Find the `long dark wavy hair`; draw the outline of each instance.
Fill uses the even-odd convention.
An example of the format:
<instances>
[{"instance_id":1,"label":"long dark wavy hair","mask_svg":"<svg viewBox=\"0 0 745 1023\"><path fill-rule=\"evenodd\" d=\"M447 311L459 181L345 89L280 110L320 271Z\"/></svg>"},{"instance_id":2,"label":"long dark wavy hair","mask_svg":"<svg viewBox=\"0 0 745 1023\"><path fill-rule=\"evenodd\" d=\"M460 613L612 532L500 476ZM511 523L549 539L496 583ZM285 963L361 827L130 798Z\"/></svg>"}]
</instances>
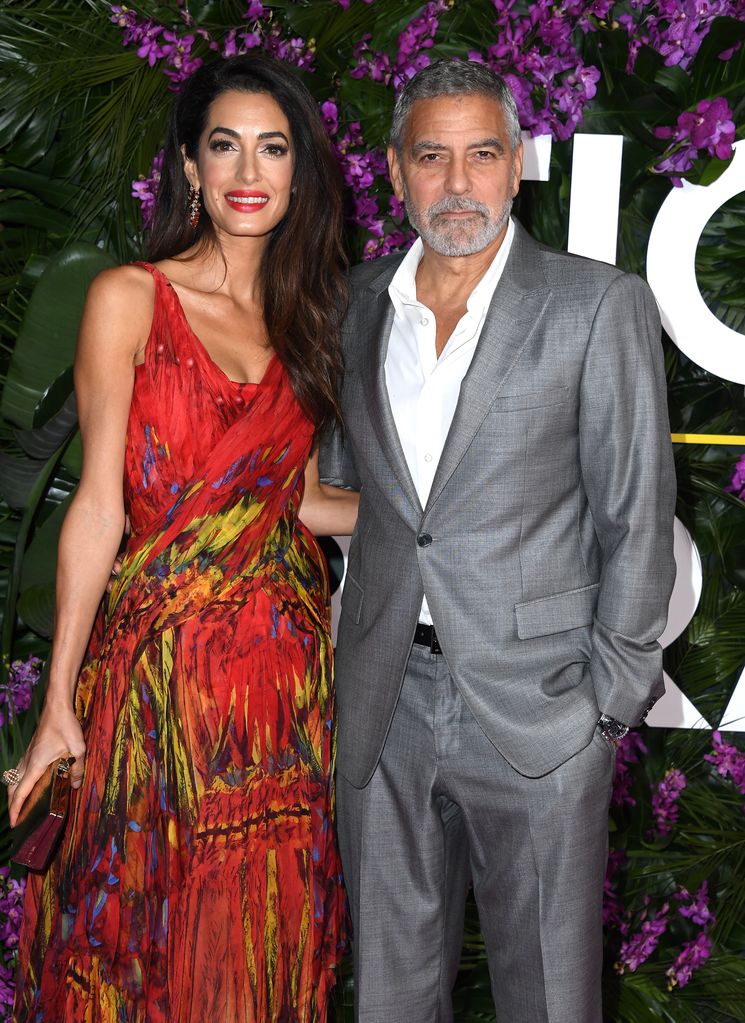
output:
<instances>
[{"instance_id":1,"label":"long dark wavy hair","mask_svg":"<svg viewBox=\"0 0 745 1023\"><path fill-rule=\"evenodd\" d=\"M340 334L346 301L341 175L314 99L289 67L261 53L214 61L203 66L184 83L170 114L161 177L148 248L152 261L175 257L196 243L206 246L217 245L213 224L202 205L198 226L191 227L187 210L189 187L183 168L182 145L188 158L195 159L211 105L220 94L232 91L268 94L276 101L289 122L294 158L291 199L287 213L272 231L262 262L260 283L264 317L270 343L284 365L299 403L319 432L339 419L338 391L342 369Z\"/></svg>"}]
</instances>

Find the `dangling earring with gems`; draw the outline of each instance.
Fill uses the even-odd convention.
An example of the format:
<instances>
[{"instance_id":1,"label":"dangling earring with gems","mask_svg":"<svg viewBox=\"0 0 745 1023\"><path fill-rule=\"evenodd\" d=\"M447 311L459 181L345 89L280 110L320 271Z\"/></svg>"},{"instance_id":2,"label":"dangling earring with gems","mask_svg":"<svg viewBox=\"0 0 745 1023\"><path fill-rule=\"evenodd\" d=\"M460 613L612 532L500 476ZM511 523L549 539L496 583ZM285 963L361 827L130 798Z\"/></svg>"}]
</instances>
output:
<instances>
[{"instance_id":1,"label":"dangling earring with gems","mask_svg":"<svg viewBox=\"0 0 745 1023\"><path fill-rule=\"evenodd\" d=\"M189 223L192 228L197 228L200 217L200 189L190 186L188 197L188 205Z\"/></svg>"}]
</instances>

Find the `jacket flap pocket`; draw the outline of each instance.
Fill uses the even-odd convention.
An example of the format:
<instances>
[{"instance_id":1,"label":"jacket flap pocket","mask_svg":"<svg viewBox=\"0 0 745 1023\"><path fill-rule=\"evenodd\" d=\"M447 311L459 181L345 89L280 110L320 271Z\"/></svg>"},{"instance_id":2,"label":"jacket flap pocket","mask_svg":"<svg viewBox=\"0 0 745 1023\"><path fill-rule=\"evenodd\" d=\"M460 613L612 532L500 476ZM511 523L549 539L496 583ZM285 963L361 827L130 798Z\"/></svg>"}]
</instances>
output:
<instances>
[{"instance_id":1,"label":"jacket flap pocket","mask_svg":"<svg viewBox=\"0 0 745 1023\"><path fill-rule=\"evenodd\" d=\"M518 638L527 639L562 632L592 624L598 595L599 584L595 583L581 588L565 591L515 605Z\"/></svg>"},{"instance_id":2,"label":"jacket flap pocket","mask_svg":"<svg viewBox=\"0 0 745 1023\"><path fill-rule=\"evenodd\" d=\"M521 394L505 395L496 398L490 407L489 412L494 413L544 407L560 404L569 400L570 390L566 385L546 390Z\"/></svg>"},{"instance_id":3,"label":"jacket flap pocket","mask_svg":"<svg viewBox=\"0 0 745 1023\"><path fill-rule=\"evenodd\" d=\"M347 572L344 581L340 600L342 609L355 623L359 624L364 595L364 591L350 574Z\"/></svg>"}]
</instances>

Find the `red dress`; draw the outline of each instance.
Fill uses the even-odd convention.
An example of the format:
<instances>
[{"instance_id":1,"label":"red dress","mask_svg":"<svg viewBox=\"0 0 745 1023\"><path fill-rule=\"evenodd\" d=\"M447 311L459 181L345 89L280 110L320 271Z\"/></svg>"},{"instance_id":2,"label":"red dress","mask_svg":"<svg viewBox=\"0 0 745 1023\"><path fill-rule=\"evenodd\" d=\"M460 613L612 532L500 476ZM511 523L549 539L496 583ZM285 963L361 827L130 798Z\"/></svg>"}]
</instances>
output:
<instances>
[{"instance_id":1,"label":"red dress","mask_svg":"<svg viewBox=\"0 0 745 1023\"><path fill-rule=\"evenodd\" d=\"M155 281L154 319L143 364L137 368L127 434L124 498L132 527L121 573L98 621L78 686L77 705L88 747L84 784L76 795L61 852L45 876L29 878L14 1019L36 1023L322 1023L341 948L344 900L332 826L333 708L328 586L318 546L297 518L314 430L298 405L283 366L274 356L260 385L234 383L217 367L187 323L177 295L161 272L146 264Z\"/></svg>"}]
</instances>

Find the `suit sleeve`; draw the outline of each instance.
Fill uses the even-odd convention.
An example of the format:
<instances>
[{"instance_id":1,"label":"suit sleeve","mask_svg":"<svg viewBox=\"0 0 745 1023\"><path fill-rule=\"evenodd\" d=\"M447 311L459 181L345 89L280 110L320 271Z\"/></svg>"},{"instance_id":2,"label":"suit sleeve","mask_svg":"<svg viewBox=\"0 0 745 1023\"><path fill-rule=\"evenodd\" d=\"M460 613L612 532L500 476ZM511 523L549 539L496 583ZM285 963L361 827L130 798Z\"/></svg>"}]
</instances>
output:
<instances>
[{"instance_id":1,"label":"suit sleeve","mask_svg":"<svg viewBox=\"0 0 745 1023\"><path fill-rule=\"evenodd\" d=\"M322 483L345 489L360 490L361 485L348 438L342 424L337 424L332 433L321 441L319 449L319 476Z\"/></svg>"},{"instance_id":2,"label":"suit sleeve","mask_svg":"<svg viewBox=\"0 0 745 1023\"><path fill-rule=\"evenodd\" d=\"M676 487L668 418L659 315L650 289L634 275L617 276L602 297L592 326L582 374L580 416L580 454L582 477L603 557L590 667L600 711L630 726L637 724L651 701L663 695L662 652L657 641L665 626L670 595L674 581L673 526Z\"/></svg>"}]
</instances>

